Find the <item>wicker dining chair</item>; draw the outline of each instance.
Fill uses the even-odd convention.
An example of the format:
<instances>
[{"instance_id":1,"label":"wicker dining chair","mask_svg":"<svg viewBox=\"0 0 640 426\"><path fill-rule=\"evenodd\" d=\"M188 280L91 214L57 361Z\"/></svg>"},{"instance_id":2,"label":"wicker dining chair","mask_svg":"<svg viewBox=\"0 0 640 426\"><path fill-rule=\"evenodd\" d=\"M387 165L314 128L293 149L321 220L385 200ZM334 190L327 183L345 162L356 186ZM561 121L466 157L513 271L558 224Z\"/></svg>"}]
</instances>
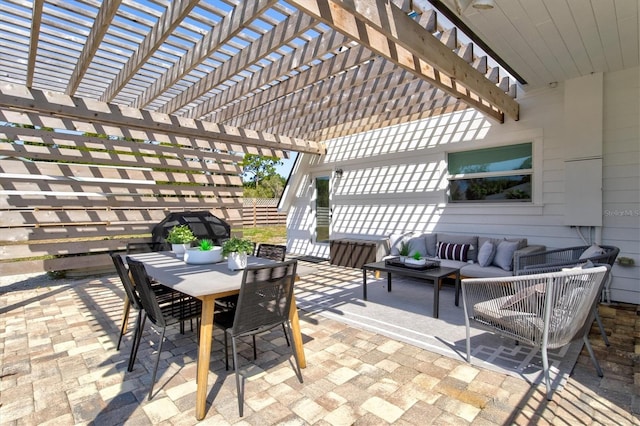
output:
<instances>
[{"instance_id":1,"label":"wicker dining chair","mask_svg":"<svg viewBox=\"0 0 640 426\"><path fill-rule=\"evenodd\" d=\"M120 253L114 252L111 255L115 268L125 291L126 297L123 307L122 323L120 328L120 332L116 349L119 350L121 345L122 339L128 328L129 314L132 306L138 313L134 328L134 341L138 330L140 316L143 310L139 302L139 298L130 279L129 272ZM166 287L155 284L154 290L160 301L161 305L169 304L179 300L181 296L176 292ZM184 332L183 325L180 332Z\"/></svg>"},{"instance_id":2,"label":"wicker dining chair","mask_svg":"<svg viewBox=\"0 0 640 426\"><path fill-rule=\"evenodd\" d=\"M296 260L268 265L249 267L244 270L243 277L232 327L226 328L226 333L231 337L240 417L243 417L244 391L244 380L240 380L242 375L238 357L237 339L244 336L252 336L269 330L275 327L284 326L286 333L291 334L291 327L289 318L293 295L297 264ZM291 346L294 362L293 368L301 384L303 380L295 349Z\"/></svg>"},{"instance_id":3,"label":"wicker dining chair","mask_svg":"<svg viewBox=\"0 0 640 426\"><path fill-rule=\"evenodd\" d=\"M219 326L225 330L233 325L233 319L235 315L235 309L238 299L238 295L231 295L216 300L216 305L221 309L214 317L214 322ZM269 259L281 262L285 260L286 252L286 246L282 245L269 244L265 243L260 243L257 248L255 253L256 257ZM225 333L225 365L227 370L229 369L228 356L228 341ZM257 359L257 352L255 335L252 335L253 345L254 360ZM290 342L283 323L283 331L287 345L290 346Z\"/></svg>"},{"instance_id":4,"label":"wicker dining chair","mask_svg":"<svg viewBox=\"0 0 640 426\"><path fill-rule=\"evenodd\" d=\"M201 315L201 301L197 299L189 297L182 298L179 302L166 306L162 306L153 288L143 263L127 257L127 262L134 286L134 291L138 295L140 304L144 310L133 347L129 365L129 371L133 370L133 365L137 354L143 332L145 322L147 318L154 325L162 329L158 346L156 359L152 376L148 399L152 399L156 376L163 345L165 335L167 327L179 323L196 318L198 322Z\"/></svg>"}]
</instances>

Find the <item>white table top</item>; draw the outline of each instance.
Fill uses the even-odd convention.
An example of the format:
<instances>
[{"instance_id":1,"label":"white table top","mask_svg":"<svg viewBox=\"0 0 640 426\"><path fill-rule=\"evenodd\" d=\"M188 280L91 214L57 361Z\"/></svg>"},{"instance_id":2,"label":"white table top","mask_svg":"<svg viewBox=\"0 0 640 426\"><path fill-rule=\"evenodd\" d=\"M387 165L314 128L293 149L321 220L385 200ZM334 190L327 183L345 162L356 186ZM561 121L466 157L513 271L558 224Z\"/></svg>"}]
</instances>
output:
<instances>
[{"instance_id":1,"label":"white table top","mask_svg":"<svg viewBox=\"0 0 640 426\"><path fill-rule=\"evenodd\" d=\"M133 259L143 262L148 275L163 285L191 296L198 297L240 290L244 270L237 270L233 271L229 269L226 260L213 264L202 264L198 265L185 263L181 257L177 257L173 252L151 252L127 255ZM273 260L249 256L247 266L267 265L275 262ZM297 272L298 276L314 272L315 268L303 267L299 266Z\"/></svg>"}]
</instances>

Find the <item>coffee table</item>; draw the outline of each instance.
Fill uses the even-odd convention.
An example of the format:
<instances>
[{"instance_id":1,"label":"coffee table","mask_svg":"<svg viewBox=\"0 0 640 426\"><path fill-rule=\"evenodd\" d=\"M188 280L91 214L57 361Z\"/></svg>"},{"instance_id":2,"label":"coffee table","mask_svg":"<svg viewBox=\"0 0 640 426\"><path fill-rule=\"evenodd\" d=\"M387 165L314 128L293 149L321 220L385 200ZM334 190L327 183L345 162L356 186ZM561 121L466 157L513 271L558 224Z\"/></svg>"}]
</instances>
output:
<instances>
[{"instance_id":1,"label":"coffee table","mask_svg":"<svg viewBox=\"0 0 640 426\"><path fill-rule=\"evenodd\" d=\"M442 278L455 274L455 306L459 306L460 276L460 269L451 267L441 267L423 270L406 267L388 265L384 261L369 263L362 266L363 274L363 299L367 300L367 271L380 272L386 272L387 276L388 292L391 292L392 286L392 275L406 276L421 279L432 282L434 286L433 307L433 317L438 319L439 313L439 291Z\"/></svg>"}]
</instances>

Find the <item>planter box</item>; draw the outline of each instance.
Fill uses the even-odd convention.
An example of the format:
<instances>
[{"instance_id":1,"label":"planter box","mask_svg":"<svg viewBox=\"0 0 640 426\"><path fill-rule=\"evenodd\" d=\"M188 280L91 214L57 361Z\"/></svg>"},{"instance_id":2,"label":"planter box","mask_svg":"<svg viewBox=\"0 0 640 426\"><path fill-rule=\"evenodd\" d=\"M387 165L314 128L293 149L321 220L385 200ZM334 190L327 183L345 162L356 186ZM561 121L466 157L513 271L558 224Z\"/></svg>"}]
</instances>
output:
<instances>
[{"instance_id":1,"label":"planter box","mask_svg":"<svg viewBox=\"0 0 640 426\"><path fill-rule=\"evenodd\" d=\"M228 255L228 268L231 270L238 270L245 269L247 265L247 259L248 255L245 253L241 253L233 252Z\"/></svg>"},{"instance_id":2,"label":"planter box","mask_svg":"<svg viewBox=\"0 0 640 426\"><path fill-rule=\"evenodd\" d=\"M187 249L191 247L191 243L188 243L184 244L172 244L172 252L176 254L176 256L181 257L183 256Z\"/></svg>"},{"instance_id":3,"label":"planter box","mask_svg":"<svg viewBox=\"0 0 640 426\"><path fill-rule=\"evenodd\" d=\"M188 264L205 264L216 263L222 261L222 247L215 247L211 250L203 251L198 248L190 248L185 251L184 257L184 261Z\"/></svg>"}]
</instances>

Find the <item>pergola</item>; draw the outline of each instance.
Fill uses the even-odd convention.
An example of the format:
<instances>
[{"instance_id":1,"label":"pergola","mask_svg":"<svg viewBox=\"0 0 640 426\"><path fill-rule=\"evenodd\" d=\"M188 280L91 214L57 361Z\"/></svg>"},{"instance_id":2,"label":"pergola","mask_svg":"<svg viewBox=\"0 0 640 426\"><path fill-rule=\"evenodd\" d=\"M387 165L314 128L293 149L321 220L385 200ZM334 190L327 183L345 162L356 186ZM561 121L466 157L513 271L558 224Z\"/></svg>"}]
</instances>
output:
<instances>
[{"instance_id":1,"label":"pergola","mask_svg":"<svg viewBox=\"0 0 640 426\"><path fill-rule=\"evenodd\" d=\"M500 122L506 116L518 120L518 105L512 98L515 82L496 66L489 68L486 55L474 53L474 44L457 37L457 28L441 26L438 13L423 2L395 1L252 1L79 1L69 2L36 0L32 3L9 2L3 32L4 54L14 57L13 64L3 63L3 80L35 89L55 91L71 96L204 121L311 140L320 140L355 132L471 106ZM2 105L9 105L12 100L3 98Z\"/></svg>"},{"instance_id":2,"label":"pergola","mask_svg":"<svg viewBox=\"0 0 640 426\"><path fill-rule=\"evenodd\" d=\"M0 14L0 122L7 123L0 128L0 205L4 247L0 261L0 274L32 269L61 270L108 264L107 251L121 249L130 238L142 238L169 210L206 209L236 225L241 218L242 186L238 154L248 153L284 157L290 151L323 155L326 140L473 107L497 123L520 119L515 86L526 83L505 63L488 57L475 41L458 31L463 21L455 19L472 1L380 0L184 0L76 0L6 0ZM531 7L540 10L541 1Z\"/></svg>"},{"instance_id":3,"label":"pergola","mask_svg":"<svg viewBox=\"0 0 640 426\"><path fill-rule=\"evenodd\" d=\"M31 269L64 270L110 264L105 252L121 249L130 238L141 238L171 209L208 209L234 225L241 219L242 186L237 154L246 152L283 157L290 151L323 154L323 140L471 107L501 123L506 116L518 120L518 104L514 101L515 85L498 66L490 67L487 56L474 54L474 45L457 37L457 27L439 25L438 13L421 2L299 0L217 1L48 1L6 1L1 14L0 120L8 124L1 128L0 156L4 240L11 249L4 252L3 260L21 260L0 265L3 274Z\"/></svg>"}]
</instances>

